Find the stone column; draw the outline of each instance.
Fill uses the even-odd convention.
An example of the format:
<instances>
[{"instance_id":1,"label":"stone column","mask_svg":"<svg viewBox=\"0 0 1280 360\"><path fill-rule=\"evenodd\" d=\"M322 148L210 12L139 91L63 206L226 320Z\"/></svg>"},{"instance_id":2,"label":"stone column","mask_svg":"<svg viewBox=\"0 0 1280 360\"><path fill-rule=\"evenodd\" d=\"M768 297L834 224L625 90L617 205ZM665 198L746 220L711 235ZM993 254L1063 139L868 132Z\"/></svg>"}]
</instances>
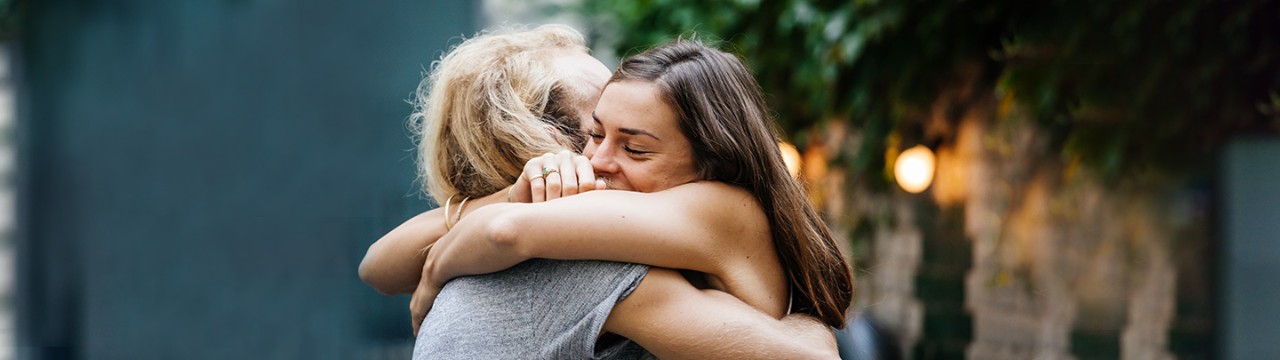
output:
<instances>
[{"instance_id":1,"label":"stone column","mask_svg":"<svg viewBox=\"0 0 1280 360\"><path fill-rule=\"evenodd\" d=\"M1121 345L1121 354L1123 359L1136 360L1157 360L1174 359L1167 349L1168 332L1173 320L1175 302L1176 270L1171 261L1169 244L1165 236L1168 226L1152 226L1153 221L1144 221L1134 226L1147 228L1137 232L1138 252L1143 259L1132 269L1134 286L1129 293L1128 302L1128 323L1122 334ZM1146 211L1146 217L1152 217L1153 211Z\"/></svg>"},{"instance_id":2,"label":"stone column","mask_svg":"<svg viewBox=\"0 0 1280 360\"><path fill-rule=\"evenodd\" d=\"M14 343L16 339L14 316L11 304L15 302L13 292L15 268L13 237L15 218L15 198L12 179L16 160L14 138L0 138L0 185L0 204L0 304L7 304L0 307L0 359L11 359L15 357ZM12 134L15 126L15 97L10 66L9 53L6 48L0 46L0 134Z\"/></svg>"},{"instance_id":3,"label":"stone column","mask_svg":"<svg viewBox=\"0 0 1280 360\"><path fill-rule=\"evenodd\" d=\"M888 231L878 232L875 237L876 259L876 269L871 272L872 280L871 293L867 310L895 334L899 348L910 358L910 351L920 339L923 313L923 306L915 297L915 278L920 265L922 249L922 234L915 224L915 215L910 205L902 202L894 202L897 225Z\"/></svg>"}]
</instances>

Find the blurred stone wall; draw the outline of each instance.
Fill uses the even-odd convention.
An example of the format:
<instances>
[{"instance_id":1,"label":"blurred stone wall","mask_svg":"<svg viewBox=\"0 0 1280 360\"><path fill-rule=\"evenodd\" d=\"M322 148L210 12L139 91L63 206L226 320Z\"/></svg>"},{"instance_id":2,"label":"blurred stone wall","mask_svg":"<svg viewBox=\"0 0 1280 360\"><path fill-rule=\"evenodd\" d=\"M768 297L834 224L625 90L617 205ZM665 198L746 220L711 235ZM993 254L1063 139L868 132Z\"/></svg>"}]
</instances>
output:
<instances>
[{"instance_id":1,"label":"blurred stone wall","mask_svg":"<svg viewBox=\"0 0 1280 360\"><path fill-rule=\"evenodd\" d=\"M1212 323L1211 285L1212 261L1206 255L1209 245L1209 206L1207 190L1174 177L1156 175L1104 180L1076 164L1046 153L1048 139L1012 101L1013 93L976 99L961 91L945 92L922 118L926 131L954 134L954 141L937 146L938 167L931 190L913 195L895 188L881 191L862 183L848 181L838 167L808 175L823 207L836 228L850 234L859 273L857 310L892 329L901 347L916 358L1037 359L1115 358L1134 359L1209 358ZM859 135L833 120L814 133L827 134L810 153L832 153L856 148ZM829 156L818 154L807 166ZM1168 340L1172 338L1181 341L1175 348Z\"/></svg>"},{"instance_id":2,"label":"blurred stone wall","mask_svg":"<svg viewBox=\"0 0 1280 360\"><path fill-rule=\"evenodd\" d=\"M15 98L11 68L11 52L7 45L0 45L0 360L12 359L15 355L14 346L15 338L14 294L15 256L13 241L13 233L15 220L14 205L15 194L13 184L16 154L12 135L15 121Z\"/></svg>"}]
</instances>

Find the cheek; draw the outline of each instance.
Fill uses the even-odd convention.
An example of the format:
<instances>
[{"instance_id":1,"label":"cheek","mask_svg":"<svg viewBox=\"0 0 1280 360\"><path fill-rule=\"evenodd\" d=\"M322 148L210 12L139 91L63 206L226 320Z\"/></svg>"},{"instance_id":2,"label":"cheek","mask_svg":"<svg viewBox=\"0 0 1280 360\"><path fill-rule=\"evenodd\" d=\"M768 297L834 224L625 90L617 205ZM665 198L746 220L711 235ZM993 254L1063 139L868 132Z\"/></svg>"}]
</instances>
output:
<instances>
[{"instance_id":1,"label":"cheek","mask_svg":"<svg viewBox=\"0 0 1280 360\"><path fill-rule=\"evenodd\" d=\"M701 172L698 167L696 163L691 157L686 164L686 173L687 181L690 182L702 180Z\"/></svg>"},{"instance_id":2,"label":"cheek","mask_svg":"<svg viewBox=\"0 0 1280 360\"><path fill-rule=\"evenodd\" d=\"M696 181L699 176L692 153L687 152L683 152L672 157L674 158L667 170L669 176L673 181L688 182Z\"/></svg>"},{"instance_id":3,"label":"cheek","mask_svg":"<svg viewBox=\"0 0 1280 360\"><path fill-rule=\"evenodd\" d=\"M646 164L632 168L628 179L633 187L640 191L647 192L652 192L664 190L687 182L679 171L677 167L671 166L675 164L666 163L668 164Z\"/></svg>"},{"instance_id":4,"label":"cheek","mask_svg":"<svg viewBox=\"0 0 1280 360\"><path fill-rule=\"evenodd\" d=\"M593 138L588 136L586 140L586 144L582 151L582 154L589 159L592 157L598 146Z\"/></svg>"}]
</instances>

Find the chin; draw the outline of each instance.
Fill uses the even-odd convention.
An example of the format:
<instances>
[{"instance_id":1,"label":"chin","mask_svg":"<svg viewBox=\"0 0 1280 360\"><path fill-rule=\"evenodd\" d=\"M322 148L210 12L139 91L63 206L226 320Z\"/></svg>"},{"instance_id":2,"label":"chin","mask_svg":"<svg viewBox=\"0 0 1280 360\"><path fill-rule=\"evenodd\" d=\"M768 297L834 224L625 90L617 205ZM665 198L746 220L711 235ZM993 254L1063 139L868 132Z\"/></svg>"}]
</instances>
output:
<instances>
[{"instance_id":1,"label":"chin","mask_svg":"<svg viewBox=\"0 0 1280 360\"><path fill-rule=\"evenodd\" d=\"M611 179L605 177L606 185L606 189L609 190L636 191L628 184Z\"/></svg>"}]
</instances>

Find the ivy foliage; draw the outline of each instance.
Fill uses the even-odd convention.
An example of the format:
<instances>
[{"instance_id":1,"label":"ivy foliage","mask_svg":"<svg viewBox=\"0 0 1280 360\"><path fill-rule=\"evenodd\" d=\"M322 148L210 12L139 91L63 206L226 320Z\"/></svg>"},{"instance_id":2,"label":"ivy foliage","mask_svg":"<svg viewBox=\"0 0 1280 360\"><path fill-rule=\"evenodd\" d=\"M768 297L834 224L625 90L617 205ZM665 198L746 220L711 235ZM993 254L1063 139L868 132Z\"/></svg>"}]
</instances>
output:
<instances>
[{"instance_id":1,"label":"ivy foliage","mask_svg":"<svg viewBox=\"0 0 1280 360\"><path fill-rule=\"evenodd\" d=\"M21 25L21 16L26 2L19 0L0 0L0 42L10 41L16 38L19 32L18 29Z\"/></svg>"},{"instance_id":2,"label":"ivy foliage","mask_svg":"<svg viewBox=\"0 0 1280 360\"><path fill-rule=\"evenodd\" d=\"M985 96L1011 100L1032 112L1031 118L1052 138L1048 156L1085 165L1110 178L1145 173L1199 176L1211 170L1214 154L1224 140L1239 133L1280 132L1280 1L1174 1L1050 0L1046 1L792 0L607 0L585 2L580 10L601 29L614 28L621 32L616 48L621 57L682 36L722 39L724 49L740 54L753 67L781 127L797 135L825 120L845 121L863 136L860 149L842 159L855 174L883 174L886 147L911 141L937 145L953 140L954 134L926 134L921 130L927 117L918 115L967 72L977 74L968 86L975 99Z\"/></svg>"}]
</instances>

